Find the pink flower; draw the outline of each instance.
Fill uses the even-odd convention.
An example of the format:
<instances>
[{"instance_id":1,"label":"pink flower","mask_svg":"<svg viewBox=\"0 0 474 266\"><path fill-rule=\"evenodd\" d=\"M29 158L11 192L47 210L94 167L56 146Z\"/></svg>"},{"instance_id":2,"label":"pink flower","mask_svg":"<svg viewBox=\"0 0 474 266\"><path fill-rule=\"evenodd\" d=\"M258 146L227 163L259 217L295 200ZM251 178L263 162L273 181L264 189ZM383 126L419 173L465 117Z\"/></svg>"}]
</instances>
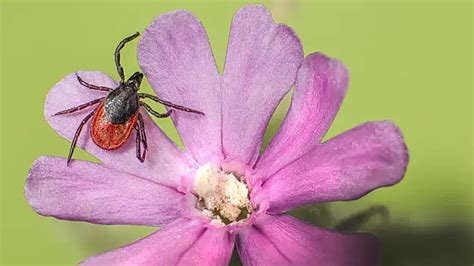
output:
<instances>
[{"instance_id":1,"label":"pink flower","mask_svg":"<svg viewBox=\"0 0 474 266\"><path fill-rule=\"evenodd\" d=\"M194 16L184 11L174 11L158 17L145 31L138 47L139 64L160 98L205 112L206 117L177 112L171 116L187 149L182 153L143 111L148 138L148 156L143 164L135 159L135 143L131 139L117 151L105 151L96 146L86 133L81 136L77 144L101 160L101 164L75 160L68 168L64 158L42 157L35 162L29 174L25 190L27 199L35 211L42 215L68 220L105 224L124 224L154 226L162 229L132 244L85 260L83 265L228 265L235 244L244 265L376 265L379 244L374 236L363 234L343 234L313 227L285 214L289 210L304 204L357 199L377 188L396 184L403 177L408 161L408 153L399 129L390 122L367 122L325 142L321 141L332 122L345 95L348 81L347 70L341 62L316 52L303 59L303 49L297 36L288 26L274 23L267 9L254 5L244 7L237 12L232 23L224 73L218 73L205 30ZM55 112L98 98L100 92L84 89L72 73L54 86L48 95L45 106L45 118L58 133L70 140L84 113L61 116L50 116ZM296 86L290 109L280 130L263 154L258 154L263 135L273 110L296 81ZM90 83L112 87L118 83L101 72L79 72L82 78Z\"/></svg>"}]
</instances>

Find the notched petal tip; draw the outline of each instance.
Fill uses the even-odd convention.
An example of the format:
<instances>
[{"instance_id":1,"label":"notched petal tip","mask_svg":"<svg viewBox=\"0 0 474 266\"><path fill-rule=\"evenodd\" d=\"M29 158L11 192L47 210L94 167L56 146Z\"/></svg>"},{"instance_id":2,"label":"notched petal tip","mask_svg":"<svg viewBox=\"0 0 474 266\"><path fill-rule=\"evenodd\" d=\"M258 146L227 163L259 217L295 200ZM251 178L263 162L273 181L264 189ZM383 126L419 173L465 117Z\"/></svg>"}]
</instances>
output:
<instances>
[{"instance_id":1,"label":"notched petal tip","mask_svg":"<svg viewBox=\"0 0 474 266\"><path fill-rule=\"evenodd\" d=\"M375 189L383 187L392 186L400 182L406 173L409 161L409 155L408 148L405 142L401 129L391 120L381 120L379 121L365 122L354 129L363 130L368 134L372 134L373 135L366 140L368 141L372 138L376 138L382 143L378 144L384 149L384 154L380 155L379 159L386 160L385 164L390 165L391 172L392 170L393 172L385 182L379 186L374 188ZM373 190L361 195L360 198ZM349 131L342 134L341 135L349 133ZM326 141L331 143L331 140Z\"/></svg>"},{"instance_id":2,"label":"notched petal tip","mask_svg":"<svg viewBox=\"0 0 474 266\"><path fill-rule=\"evenodd\" d=\"M44 107L44 117L51 127L61 135L69 140L71 140L78 126L85 115L93 110L95 106L91 106L79 111L70 114L58 116L63 111L106 96L107 94L102 91L91 90L82 85L78 79L78 74L85 81L92 84L102 86L115 88L118 84L108 76L99 71L78 71L67 75L50 89L46 97ZM83 142L78 142L80 147L82 147Z\"/></svg>"},{"instance_id":3,"label":"notched petal tip","mask_svg":"<svg viewBox=\"0 0 474 266\"><path fill-rule=\"evenodd\" d=\"M219 75L211 49L207 34L202 24L197 18L187 11L177 10L162 15L154 19L152 23L146 28L138 45L138 61L151 86L159 97L178 105L197 111L196 115L185 112L175 112L171 117L186 148L196 161L201 162L206 161L218 154L220 149L220 113Z\"/></svg>"},{"instance_id":4,"label":"notched petal tip","mask_svg":"<svg viewBox=\"0 0 474 266\"><path fill-rule=\"evenodd\" d=\"M408 164L408 152L399 128L389 121L378 121L362 124L339 135L315 147L303 156L284 167L265 182L261 189L254 198L258 200L268 199L271 205L270 211L277 213L285 211L305 204L322 202L354 200L362 197L375 189L394 185L403 178Z\"/></svg>"},{"instance_id":5,"label":"notched petal tip","mask_svg":"<svg viewBox=\"0 0 474 266\"><path fill-rule=\"evenodd\" d=\"M237 10L237 11L234 15L234 20L238 17L258 16L265 16L269 17L273 19L271 13L264 5L260 4L250 4L244 6Z\"/></svg>"},{"instance_id":6,"label":"notched petal tip","mask_svg":"<svg viewBox=\"0 0 474 266\"><path fill-rule=\"evenodd\" d=\"M245 23L248 21L252 21L257 20L264 21L260 24L270 23L275 24L278 32L285 37L291 40L288 45L296 44L299 48L295 50L299 58L303 59L304 55L303 47L299 37L295 31L291 27L286 24L276 22L273 17L271 13L267 7L261 4L252 4L241 7L235 14L232 21L239 23ZM259 26L254 24L253 26ZM233 26L232 24L231 30Z\"/></svg>"},{"instance_id":7,"label":"notched petal tip","mask_svg":"<svg viewBox=\"0 0 474 266\"><path fill-rule=\"evenodd\" d=\"M303 49L300 41L295 32L287 25L275 23L268 9L260 5L250 5L242 8L235 13L231 26L225 64L222 79L223 84L222 97L223 101L222 108L222 144L226 159L244 161L252 165L257 158L264 133L272 114L285 94L290 90L295 81L297 71L303 59ZM246 110L252 110L243 117L242 112Z\"/></svg>"},{"instance_id":8,"label":"notched petal tip","mask_svg":"<svg viewBox=\"0 0 474 266\"><path fill-rule=\"evenodd\" d=\"M74 166L69 164L66 158L59 157L53 156L39 156L33 163L29 171L25 182L24 191L24 195L27 201L34 211L40 215L49 217L50 216L55 216L46 211L41 205L41 198L47 198L47 194L45 190L47 179L55 178L47 173L49 171L55 169L59 171L59 169L67 168L71 168Z\"/></svg>"},{"instance_id":9,"label":"notched petal tip","mask_svg":"<svg viewBox=\"0 0 474 266\"><path fill-rule=\"evenodd\" d=\"M296 87L292 96L292 100L290 108L278 132L259 160L256 168L260 174L260 178L264 181L271 175L290 162L306 153L320 143L320 141L330 127L346 94L348 82L348 73L347 69L342 62L319 52L315 52L307 56L298 70L296 82Z\"/></svg>"},{"instance_id":10,"label":"notched petal tip","mask_svg":"<svg viewBox=\"0 0 474 266\"><path fill-rule=\"evenodd\" d=\"M187 213L190 208L196 204L193 200L194 196L188 196L178 192L173 188L142 177L117 171L100 164L82 161L76 161L68 168L65 158L44 156L37 159L32 166L25 185L25 197L35 212L44 216L51 216L58 219L77 221L84 221L99 224L121 224L159 226L166 224Z\"/></svg>"},{"instance_id":11,"label":"notched petal tip","mask_svg":"<svg viewBox=\"0 0 474 266\"><path fill-rule=\"evenodd\" d=\"M231 32L234 27L239 28L241 24L245 24L251 22L253 28L257 29L258 26L267 24L273 24L276 26L276 30L279 34L274 35L282 37L282 39L286 38L289 40L286 45L290 46L294 45L298 48L292 50L297 54L296 58L301 58L300 62L302 62L304 55L303 47L299 37L295 31L289 26L287 24L275 22L274 18L268 8L263 5L259 4L252 4L244 6L237 11L232 19ZM261 21L257 24L253 24L254 21ZM291 49L291 46L286 48Z\"/></svg>"},{"instance_id":12,"label":"notched petal tip","mask_svg":"<svg viewBox=\"0 0 474 266\"><path fill-rule=\"evenodd\" d=\"M149 61L145 57L147 54L151 56L157 56L152 54L155 50L154 41L159 40L155 38L168 37L167 41L180 41L176 39L176 37L183 38L201 38L205 37L207 41L207 36L200 20L187 10L174 10L161 15L153 19L153 20L144 31L142 37L138 43L137 47L138 51L139 63L148 67ZM166 53L165 49L170 49L172 48L165 43L161 48L165 48L162 52ZM154 79L155 75L147 75L147 79ZM159 36L163 33L168 33L167 36ZM173 38L172 34L176 34ZM173 45L171 42L169 45ZM146 68L145 73L146 75Z\"/></svg>"},{"instance_id":13,"label":"notched petal tip","mask_svg":"<svg viewBox=\"0 0 474 266\"><path fill-rule=\"evenodd\" d=\"M349 78L349 73L348 69L342 61L336 58L333 58L321 52L316 52L306 56L302 66L297 74L304 76L304 72L305 73L309 72L315 75L325 77L328 81L332 83L331 86L337 93L337 95L344 97L348 88Z\"/></svg>"},{"instance_id":14,"label":"notched petal tip","mask_svg":"<svg viewBox=\"0 0 474 266\"><path fill-rule=\"evenodd\" d=\"M397 154L398 164L397 164L399 171L399 175L393 178L393 183L389 184L388 186L397 184L403 179L406 173L408 167L409 161L409 153L407 144L406 144L404 136L401 130L393 121L389 120L383 120L377 123L373 123L380 127L375 131L379 130L381 135L382 134L386 136L390 140L391 146L391 150Z\"/></svg>"},{"instance_id":15,"label":"notched petal tip","mask_svg":"<svg viewBox=\"0 0 474 266\"><path fill-rule=\"evenodd\" d=\"M45 161L47 160L48 156L40 156L34 161L32 166L29 171L27 176L24 188L24 195L27 201L34 211L39 214L45 216L49 216L41 211L40 204L37 198L37 193L41 193L40 187L39 180L37 180L37 175Z\"/></svg>"},{"instance_id":16,"label":"notched petal tip","mask_svg":"<svg viewBox=\"0 0 474 266\"><path fill-rule=\"evenodd\" d=\"M303 46L298 35L295 30L286 24L280 23L279 23L277 27L277 29L282 35L283 37L288 39L287 48L291 47L292 46L296 47L292 53L292 57L297 58L298 58L300 63L298 66L299 68L302 63L304 59L304 51ZM295 81L296 79L296 74L295 76Z\"/></svg>"},{"instance_id":17,"label":"notched petal tip","mask_svg":"<svg viewBox=\"0 0 474 266\"><path fill-rule=\"evenodd\" d=\"M337 58L331 57L321 52L317 52L307 55L298 73L298 82L306 82L312 80L307 77L316 77L323 78L331 83L328 84L319 84L319 86L330 86L330 91L342 97L344 96L348 87L349 77L348 69L342 61ZM313 88L314 92L321 93L321 88ZM308 84L310 87L315 85ZM305 84L301 84L303 85L309 87Z\"/></svg>"}]
</instances>

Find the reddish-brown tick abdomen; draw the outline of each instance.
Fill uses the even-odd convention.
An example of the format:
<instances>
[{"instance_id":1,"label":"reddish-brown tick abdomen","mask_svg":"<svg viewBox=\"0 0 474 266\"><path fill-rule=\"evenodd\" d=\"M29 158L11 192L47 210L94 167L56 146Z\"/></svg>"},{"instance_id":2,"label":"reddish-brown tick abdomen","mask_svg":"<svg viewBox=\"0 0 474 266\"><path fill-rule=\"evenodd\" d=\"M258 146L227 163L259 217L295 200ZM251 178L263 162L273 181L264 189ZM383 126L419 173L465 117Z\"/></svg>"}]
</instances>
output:
<instances>
[{"instance_id":1,"label":"reddish-brown tick abdomen","mask_svg":"<svg viewBox=\"0 0 474 266\"><path fill-rule=\"evenodd\" d=\"M118 124L113 124L106 119L105 114L105 110L103 102L97 109L93 117L90 133L93 140L95 144L101 148L108 150L112 150L117 149L125 143L129 137L137 121L137 117L139 113L137 108L137 111L129 120L124 123Z\"/></svg>"}]
</instances>

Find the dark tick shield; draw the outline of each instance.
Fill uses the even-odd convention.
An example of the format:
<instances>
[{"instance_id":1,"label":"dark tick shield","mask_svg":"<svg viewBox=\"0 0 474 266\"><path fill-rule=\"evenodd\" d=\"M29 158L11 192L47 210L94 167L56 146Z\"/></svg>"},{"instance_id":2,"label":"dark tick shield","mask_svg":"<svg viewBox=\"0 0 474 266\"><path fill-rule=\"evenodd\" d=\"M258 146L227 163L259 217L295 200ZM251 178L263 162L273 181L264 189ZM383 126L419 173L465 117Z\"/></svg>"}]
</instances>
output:
<instances>
[{"instance_id":1,"label":"dark tick shield","mask_svg":"<svg viewBox=\"0 0 474 266\"><path fill-rule=\"evenodd\" d=\"M90 131L90 135L94 143L99 147L106 150L112 150L120 148L129 138L132 131L135 129L136 133L136 156L140 162L144 162L147 149L147 144L145 126L143 119L140 113L140 107L142 107L149 113L159 118L165 118L170 116L174 109L197 114L204 115L202 112L172 103L161 99L156 96L144 93L138 93L143 76L141 72L135 72L129 79L125 81L123 68L120 63L120 50L124 47L126 43L138 37L138 32L120 41L114 53L116 66L120 79L120 85L116 88L111 88L90 84L83 80L76 74L77 79L80 84L89 89L108 92L106 97L99 98L75 107L55 113L54 115L63 115L76 112L92 106L99 105L82 120L76 131L72 141L67 161L68 166L71 161L74 150L83 127L92 118ZM147 98L171 108L167 113L162 114L157 112L150 106L141 100Z\"/></svg>"}]
</instances>

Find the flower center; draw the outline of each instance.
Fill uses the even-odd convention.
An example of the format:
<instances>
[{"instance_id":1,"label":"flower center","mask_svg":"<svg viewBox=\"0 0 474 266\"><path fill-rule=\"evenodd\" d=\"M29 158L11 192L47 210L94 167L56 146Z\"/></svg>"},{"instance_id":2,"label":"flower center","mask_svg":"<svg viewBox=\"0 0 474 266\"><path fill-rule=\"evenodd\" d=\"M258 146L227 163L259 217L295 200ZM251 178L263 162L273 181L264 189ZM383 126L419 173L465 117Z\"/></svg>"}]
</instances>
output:
<instances>
[{"instance_id":1,"label":"flower center","mask_svg":"<svg viewBox=\"0 0 474 266\"><path fill-rule=\"evenodd\" d=\"M246 184L242 182L243 178L238 176L231 172L227 172L213 167L208 163L197 170L194 181L194 188L199 197L197 208L201 211L203 215L211 219L214 223L226 225L245 220L249 217L253 210L252 206L249 199L249 191Z\"/></svg>"}]
</instances>

